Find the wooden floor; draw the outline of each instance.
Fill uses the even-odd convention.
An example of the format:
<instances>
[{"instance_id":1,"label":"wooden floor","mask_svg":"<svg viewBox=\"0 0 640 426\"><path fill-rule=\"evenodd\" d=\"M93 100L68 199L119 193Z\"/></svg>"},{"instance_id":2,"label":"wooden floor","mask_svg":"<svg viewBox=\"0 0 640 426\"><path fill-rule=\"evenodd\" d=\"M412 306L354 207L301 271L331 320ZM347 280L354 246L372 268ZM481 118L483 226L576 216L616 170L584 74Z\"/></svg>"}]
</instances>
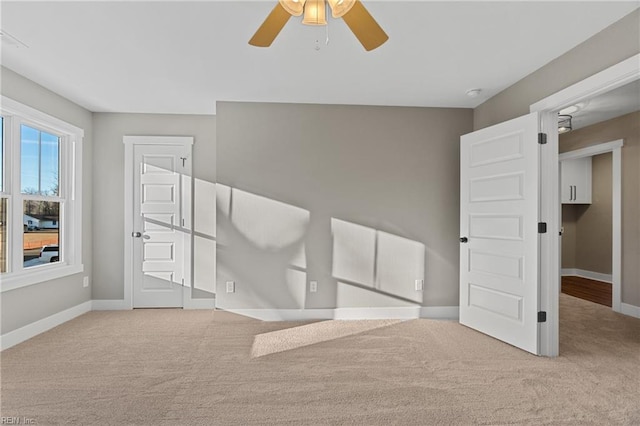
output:
<instances>
[{"instance_id":1,"label":"wooden floor","mask_svg":"<svg viewBox=\"0 0 640 426\"><path fill-rule=\"evenodd\" d=\"M576 276L562 276L562 282L561 291L566 294L610 307L612 306L612 285L604 282L598 281Z\"/></svg>"}]
</instances>

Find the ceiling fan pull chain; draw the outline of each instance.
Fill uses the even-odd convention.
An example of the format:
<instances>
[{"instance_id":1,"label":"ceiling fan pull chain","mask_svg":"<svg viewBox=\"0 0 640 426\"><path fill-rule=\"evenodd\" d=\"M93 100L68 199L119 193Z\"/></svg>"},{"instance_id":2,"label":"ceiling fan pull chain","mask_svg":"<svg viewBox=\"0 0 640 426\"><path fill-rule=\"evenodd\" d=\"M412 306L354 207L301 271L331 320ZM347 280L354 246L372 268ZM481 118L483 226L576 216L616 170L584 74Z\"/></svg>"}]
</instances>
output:
<instances>
[{"instance_id":1,"label":"ceiling fan pull chain","mask_svg":"<svg viewBox=\"0 0 640 426\"><path fill-rule=\"evenodd\" d=\"M329 24L327 24L326 27L326 43L324 44L328 45L329 43Z\"/></svg>"},{"instance_id":2,"label":"ceiling fan pull chain","mask_svg":"<svg viewBox=\"0 0 640 426\"><path fill-rule=\"evenodd\" d=\"M329 43L329 23L331 20L332 19L327 19L326 32L326 40L325 44L328 45ZM329 16L330 12L328 3L325 2L326 17L327 16Z\"/></svg>"}]
</instances>

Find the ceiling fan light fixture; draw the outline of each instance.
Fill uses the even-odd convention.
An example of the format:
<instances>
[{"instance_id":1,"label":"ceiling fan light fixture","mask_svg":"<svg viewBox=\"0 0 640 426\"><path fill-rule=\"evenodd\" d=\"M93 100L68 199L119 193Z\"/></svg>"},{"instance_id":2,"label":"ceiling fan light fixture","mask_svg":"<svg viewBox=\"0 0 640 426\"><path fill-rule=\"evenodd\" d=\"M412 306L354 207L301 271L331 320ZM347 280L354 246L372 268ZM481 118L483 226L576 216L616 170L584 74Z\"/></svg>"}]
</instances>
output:
<instances>
[{"instance_id":1,"label":"ceiling fan light fixture","mask_svg":"<svg viewBox=\"0 0 640 426\"><path fill-rule=\"evenodd\" d=\"M279 0L280 5L290 14L293 16L301 16L304 10L304 5L307 0Z\"/></svg>"},{"instance_id":2,"label":"ceiling fan light fixture","mask_svg":"<svg viewBox=\"0 0 640 426\"><path fill-rule=\"evenodd\" d=\"M564 133L568 132L572 130L572 116L567 114L560 114L562 115L558 115L558 133Z\"/></svg>"},{"instance_id":3,"label":"ceiling fan light fixture","mask_svg":"<svg viewBox=\"0 0 640 426\"><path fill-rule=\"evenodd\" d=\"M304 17L302 23L306 25L327 25L326 17L325 4L324 0L308 0L304 8Z\"/></svg>"},{"instance_id":4,"label":"ceiling fan light fixture","mask_svg":"<svg viewBox=\"0 0 640 426\"><path fill-rule=\"evenodd\" d=\"M355 4L357 0L327 0L331 8L333 18L340 18L350 11Z\"/></svg>"}]
</instances>

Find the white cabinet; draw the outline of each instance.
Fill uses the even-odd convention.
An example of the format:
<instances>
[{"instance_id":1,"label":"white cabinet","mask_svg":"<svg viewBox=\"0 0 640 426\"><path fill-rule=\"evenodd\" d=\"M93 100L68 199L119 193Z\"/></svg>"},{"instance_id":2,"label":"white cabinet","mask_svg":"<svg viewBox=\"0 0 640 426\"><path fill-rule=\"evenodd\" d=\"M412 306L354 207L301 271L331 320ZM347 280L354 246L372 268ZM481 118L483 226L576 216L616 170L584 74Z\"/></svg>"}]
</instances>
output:
<instances>
[{"instance_id":1,"label":"white cabinet","mask_svg":"<svg viewBox=\"0 0 640 426\"><path fill-rule=\"evenodd\" d=\"M563 204L592 204L592 157L581 158L561 161L561 199Z\"/></svg>"}]
</instances>

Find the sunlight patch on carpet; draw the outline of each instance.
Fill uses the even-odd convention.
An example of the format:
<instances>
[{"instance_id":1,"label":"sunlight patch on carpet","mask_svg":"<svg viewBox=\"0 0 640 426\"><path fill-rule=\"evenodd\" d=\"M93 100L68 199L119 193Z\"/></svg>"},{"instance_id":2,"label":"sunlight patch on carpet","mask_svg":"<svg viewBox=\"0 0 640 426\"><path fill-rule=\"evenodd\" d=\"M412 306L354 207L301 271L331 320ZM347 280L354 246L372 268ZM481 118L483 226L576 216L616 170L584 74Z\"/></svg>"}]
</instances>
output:
<instances>
[{"instance_id":1,"label":"sunlight patch on carpet","mask_svg":"<svg viewBox=\"0 0 640 426\"><path fill-rule=\"evenodd\" d=\"M254 358L276 353L282 352L357 334L368 331L393 325L402 322L402 320L385 319L387 320L334 320L324 321L267 333L256 335L251 350L251 357Z\"/></svg>"}]
</instances>

